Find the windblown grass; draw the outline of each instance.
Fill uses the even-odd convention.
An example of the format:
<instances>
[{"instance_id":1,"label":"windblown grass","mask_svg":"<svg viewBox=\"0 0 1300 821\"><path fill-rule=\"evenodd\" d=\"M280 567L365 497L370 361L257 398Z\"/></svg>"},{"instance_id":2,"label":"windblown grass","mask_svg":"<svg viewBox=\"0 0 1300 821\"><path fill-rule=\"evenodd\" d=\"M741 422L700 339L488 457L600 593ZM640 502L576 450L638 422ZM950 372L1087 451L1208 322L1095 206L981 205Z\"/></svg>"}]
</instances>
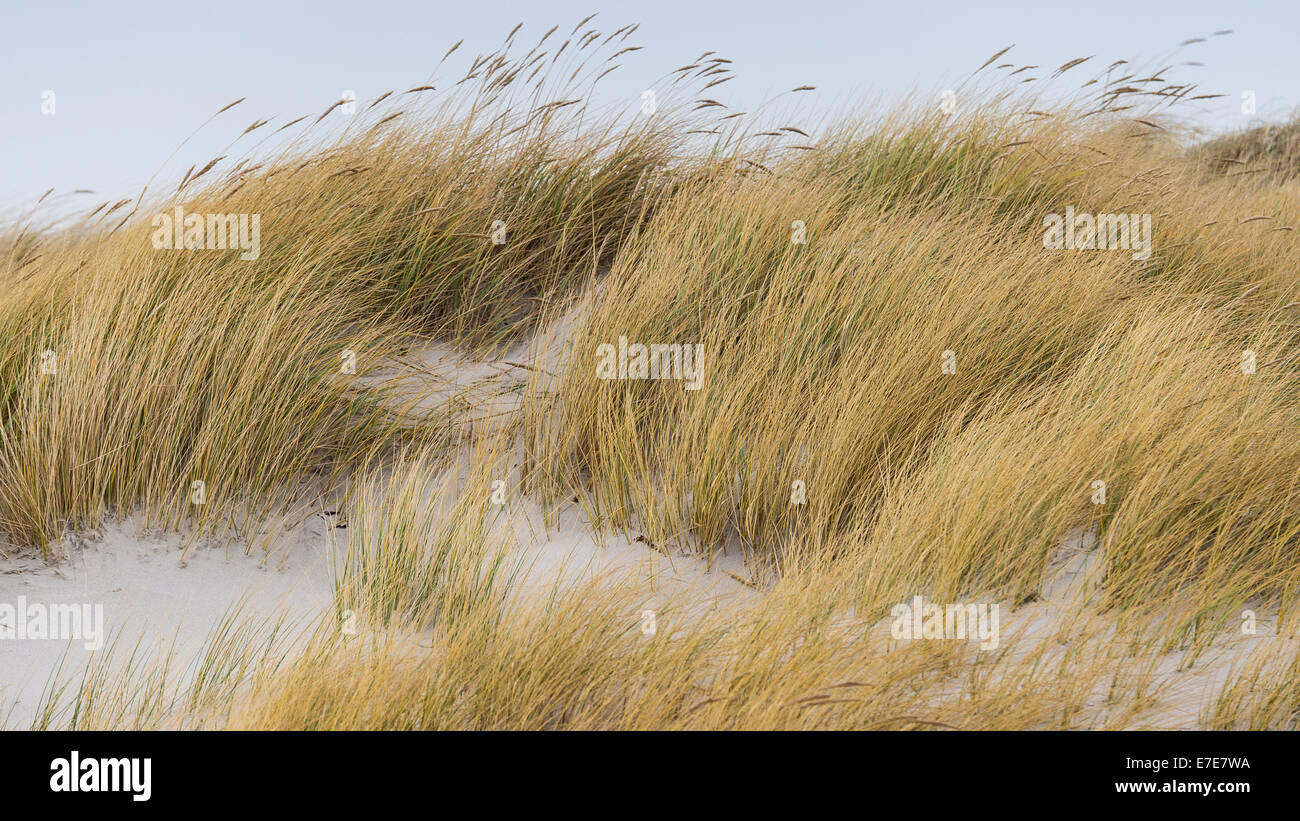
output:
<instances>
[{"instance_id":1,"label":"windblown grass","mask_svg":"<svg viewBox=\"0 0 1300 821\"><path fill-rule=\"evenodd\" d=\"M337 106L294 127L307 129L268 158L255 146L237 163L223 156L187 173L176 188L100 206L60 232L15 225L1 242L0 277L7 285L0 321L8 343L0 360L0 531L14 543L45 546L66 528L94 528L106 512L142 509L168 527L190 522L204 528L261 518L294 502L300 479L368 461L410 437L374 390L358 391L355 382L420 338L451 339L474 347L492 347L526 332L539 304L572 291L601 269L676 183L702 164L681 154L694 115L669 107L655 117L605 118L590 109L590 93L633 30L628 26L598 44L591 31L511 57L508 46L476 60L465 77L372 100L339 136L313 139L310 130ZM259 214L262 247L255 261L234 250L155 250L153 216L180 206L186 214ZM705 81L679 74L664 93L667 105L674 89ZM207 485L204 505L190 503L195 481ZM239 136L250 140L273 126L259 121Z\"/></svg>"},{"instance_id":2,"label":"windblown grass","mask_svg":"<svg viewBox=\"0 0 1300 821\"><path fill-rule=\"evenodd\" d=\"M187 178L173 198L189 211L262 212L263 255L153 252L143 206L121 224L116 207L61 233L9 236L0 326L12 340L0 361L0 526L11 540L43 546L64 527L93 527L106 513L141 508L172 526L253 521L301 501L304 477L350 487L355 522L339 571L336 610L286 657L251 638L215 644L196 690L151 672L148 703L111 697L107 680L51 691L42 724L268 728L1117 728L1161 725L1183 675L1233 651L1243 611L1274 614L1276 637L1260 641L1192 712L1205 727L1294 727L1298 706L1290 619L1300 587L1300 292L1296 189L1270 176L1205 175L1204 155L1181 142L1176 106L1193 88L1112 65L1063 104L1031 92L967 89L955 115L927 102L808 134L793 125L755 127L706 95L729 69L709 54L669 75L669 91L698 87L697 110L624 120L588 106L589 86L614 58L555 63L547 38L521 57L482 56L449 98L439 86L379 99L337 139ZM529 589L488 496L507 452L522 461L522 492L551 509L578 498L597 530L637 530L659 547L745 550L762 582L757 602L714 608L672 597L653 637L636 627L651 590L631 579ZM587 299L560 360L535 369L522 406L492 439L446 417L413 421L357 378L429 337L489 352L523 338L580 293ZM998 648L890 639L890 608L913 597L1003 603L1009 623ZM1065 210L1152 215L1153 252L1046 250L1042 219ZM702 385L597 378L597 347L618 341L704 346ZM626 27L607 37L577 26L566 49L625 48ZM1093 569L1065 594L1056 586L1063 563L1083 556ZM464 483L449 462L453 444L478 447ZM205 479L209 501L197 511L188 496L192 480ZM356 375L337 368L344 349L359 354ZM38 370L44 350L58 355L56 375ZM1225 142L1205 150L1255 162ZM361 632L341 635L339 625L360 614Z\"/></svg>"}]
</instances>

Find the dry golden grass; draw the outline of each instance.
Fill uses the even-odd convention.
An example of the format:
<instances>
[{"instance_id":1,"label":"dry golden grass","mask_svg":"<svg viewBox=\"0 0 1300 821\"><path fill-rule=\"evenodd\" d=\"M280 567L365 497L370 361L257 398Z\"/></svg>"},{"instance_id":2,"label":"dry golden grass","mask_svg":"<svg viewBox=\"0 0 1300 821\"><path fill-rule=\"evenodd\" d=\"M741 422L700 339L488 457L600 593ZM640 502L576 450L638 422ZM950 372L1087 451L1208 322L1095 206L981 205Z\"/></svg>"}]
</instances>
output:
<instances>
[{"instance_id":1,"label":"dry golden grass","mask_svg":"<svg viewBox=\"0 0 1300 821\"><path fill-rule=\"evenodd\" d=\"M1204 157L1177 138L1177 103L1187 88L1105 72L1085 94L1051 108L1029 92L968 91L954 116L931 104L835 126L803 145L800 131L679 110L626 123L592 111L534 57L482 57L470 93L427 108L376 107L333 144L293 146L261 165L205 175L183 187L186 210L263 213L261 259L152 251L141 220L10 238L0 322L12 341L1 360L0 525L11 540L42 546L66 527L93 527L109 512L143 509L169 526L247 524L302 501L295 484L314 473L349 490L359 512L339 578L338 609L286 650L274 630L229 626L215 634L197 675L177 678L162 659L50 689L41 726L526 729L1294 727L1299 706L1290 619L1242 650L1241 612L1290 613L1300 587L1300 298L1297 189L1276 177L1204 175ZM675 593L651 637L637 629L650 590L632 578L525 591L517 553L486 500L491 477L517 452L526 496L551 509L578 495L596 530L641 531L655 545L744 550L761 582L758 599L714 609ZM525 336L581 292L590 299L555 370L534 373L520 411L489 436L441 417L416 423L336 367L343 348L373 367L431 337L489 351ZM917 595L948 602L1000 602L1006 613L1000 647L891 639L890 608ZM1152 215L1154 252L1045 250L1042 219L1065 210ZM703 385L597 378L596 347L619 340L704 346ZM1053 584L1074 539L1095 562L1087 583L1062 594ZM1227 652L1234 671L1188 702L1172 695ZM714 58L669 75L680 89L726 68ZM207 480L209 502L197 512L188 499L192 479ZM340 636L342 612L361 614L361 635ZM45 349L59 354L56 376L36 368ZM609 63L597 59L574 70L586 83ZM453 444L467 448L468 480L458 476ZM494 220L508 226L503 246L487 239Z\"/></svg>"}]
</instances>

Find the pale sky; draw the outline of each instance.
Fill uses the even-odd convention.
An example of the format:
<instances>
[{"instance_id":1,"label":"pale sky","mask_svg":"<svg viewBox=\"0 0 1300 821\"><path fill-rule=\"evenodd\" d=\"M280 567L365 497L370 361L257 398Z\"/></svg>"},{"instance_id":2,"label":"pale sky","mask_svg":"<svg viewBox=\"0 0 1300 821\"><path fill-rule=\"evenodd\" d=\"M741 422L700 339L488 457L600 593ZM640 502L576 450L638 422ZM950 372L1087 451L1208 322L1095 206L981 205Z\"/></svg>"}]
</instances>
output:
<instances>
[{"instance_id":1,"label":"pale sky","mask_svg":"<svg viewBox=\"0 0 1300 821\"><path fill-rule=\"evenodd\" d=\"M1090 54L1098 70L1119 58L1160 65L1197 61L1204 66L1180 66L1167 76L1228 97L1200 105L1198 123L1214 131L1236 129L1258 119L1285 119L1298 104L1300 3L1184 0L1096 0L1063 4L1025 1L830 2L826 0L606 2L598 0L508 0L439 2L223 0L207 3L141 0L1 0L0 128L4 135L0 208L5 214L34 201L46 190L95 189L84 204L133 195L189 134L221 106L247 96L238 111L213 123L163 169L161 178L177 180L192 163L205 163L255 119L276 116L279 123L322 110L349 88L362 100L424 82L445 50L464 37L458 58L493 51L517 22L525 22L518 42L532 43L557 22L565 32L593 10L601 13L592 23L606 33L633 21L642 25L628 43L642 45L603 86L607 103L637 107L642 89L707 50L732 59L737 79L727 84L724 100L743 108L800 84L818 86L800 101L812 116L858 104L885 105L915 91L930 94L955 85L997 50L1015 43L1005 60L1051 67ZM1225 29L1235 33L1179 49L1179 42ZM1255 93L1257 113L1242 114L1242 92ZM54 92L54 114L42 113L47 90Z\"/></svg>"}]
</instances>

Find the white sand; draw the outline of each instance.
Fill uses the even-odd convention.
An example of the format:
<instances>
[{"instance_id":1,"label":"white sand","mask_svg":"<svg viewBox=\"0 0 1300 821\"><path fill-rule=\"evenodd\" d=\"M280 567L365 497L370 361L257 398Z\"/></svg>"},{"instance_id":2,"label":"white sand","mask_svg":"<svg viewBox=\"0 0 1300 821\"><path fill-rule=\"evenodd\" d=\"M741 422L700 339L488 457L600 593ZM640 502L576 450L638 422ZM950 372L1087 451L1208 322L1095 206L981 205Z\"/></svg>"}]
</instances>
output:
<instances>
[{"instance_id":1,"label":"white sand","mask_svg":"<svg viewBox=\"0 0 1300 821\"><path fill-rule=\"evenodd\" d=\"M201 647L210 630L241 600L240 617L304 619L317 615L329 604L331 594L328 525L314 516L296 531L288 534L272 568L259 557L245 555L244 544L206 539L182 553L183 536L176 534L147 534L131 521L115 524L77 545L55 545L67 557L53 566L28 559L0 559L0 603L16 604L19 595L29 603L103 605L105 639L159 651L174 640L178 658L187 658ZM96 651L86 649L83 642L30 639L0 641L0 711L11 710L6 726L27 726L44 688L66 651L65 670L72 671L84 665Z\"/></svg>"}]
</instances>

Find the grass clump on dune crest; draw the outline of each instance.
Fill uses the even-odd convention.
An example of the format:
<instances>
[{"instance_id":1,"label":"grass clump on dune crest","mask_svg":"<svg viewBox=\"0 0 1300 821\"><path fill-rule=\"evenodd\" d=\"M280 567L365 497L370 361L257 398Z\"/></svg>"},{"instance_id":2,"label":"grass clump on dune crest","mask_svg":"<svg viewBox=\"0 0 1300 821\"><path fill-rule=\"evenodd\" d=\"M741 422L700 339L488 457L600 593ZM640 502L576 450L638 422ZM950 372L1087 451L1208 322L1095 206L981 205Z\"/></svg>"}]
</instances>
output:
<instances>
[{"instance_id":1,"label":"grass clump on dune crest","mask_svg":"<svg viewBox=\"0 0 1300 821\"><path fill-rule=\"evenodd\" d=\"M142 508L166 527L192 523L204 528L260 517L294 503L298 480L366 461L425 431L412 432L385 409L377 389L358 390L358 381L420 338L446 339L488 349L525 334L538 306L588 282L696 163L682 154L691 116L669 106L657 116L608 120L590 110L593 85L632 32L628 26L601 44L587 32L564 43L544 41L522 55L517 45L477 58L466 76L383 96L369 103L339 136L312 139L312 129L328 112L282 125L305 130L270 156L255 147L240 161L223 156L186 173L174 190L148 189L138 199L103 204L58 232L15 226L1 243L0 278L9 283L0 318L10 340L0 365L0 529L13 543L45 546L66 528L96 527L104 514ZM176 212L209 220L195 247L173 247L167 225ZM236 215L247 247L209 248L213 215ZM240 136L254 140L274 127L259 120ZM194 503L195 482L203 482L202 503Z\"/></svg>"}]
</instances>

